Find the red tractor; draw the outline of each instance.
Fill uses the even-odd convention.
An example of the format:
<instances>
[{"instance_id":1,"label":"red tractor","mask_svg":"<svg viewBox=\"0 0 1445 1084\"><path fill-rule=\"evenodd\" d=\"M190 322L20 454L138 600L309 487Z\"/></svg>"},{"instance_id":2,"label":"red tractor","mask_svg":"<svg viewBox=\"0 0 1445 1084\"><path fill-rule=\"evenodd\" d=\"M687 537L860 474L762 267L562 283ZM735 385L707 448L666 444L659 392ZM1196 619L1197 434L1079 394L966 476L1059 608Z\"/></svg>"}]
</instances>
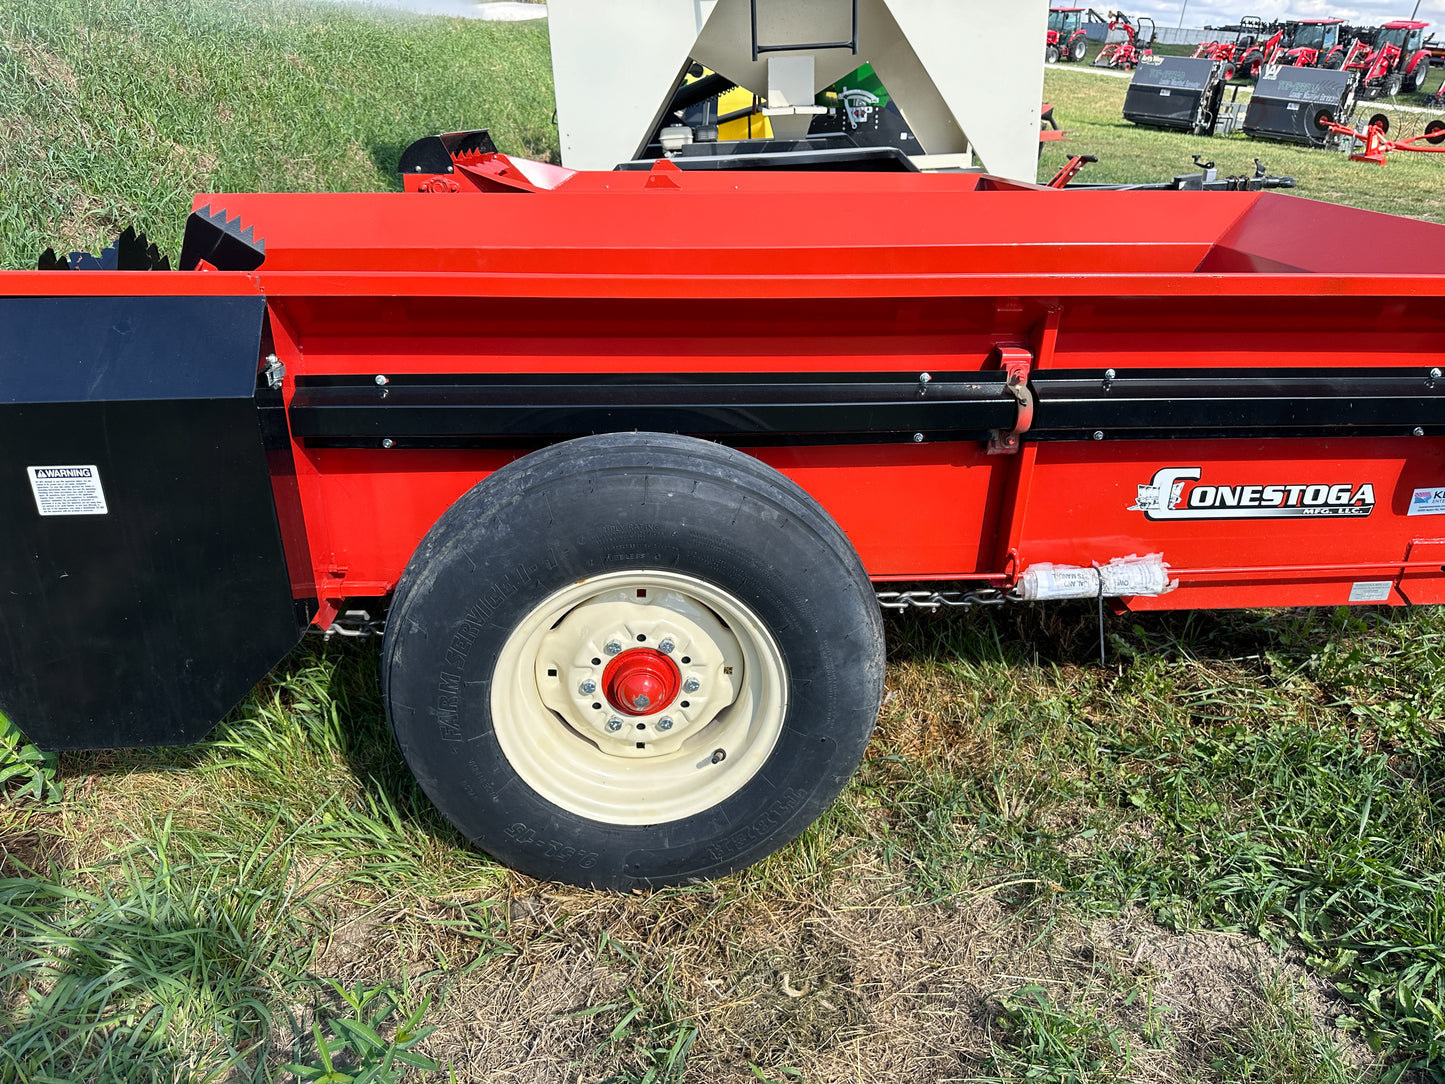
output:
<instances>
[{"instance_id":1,"label":"red tractor","mask_svg":"<svg viewBox=\"0 0 1445 1084\"><path fill-rule=\"evenodd\" d=\"M1256 17L1248 16L1241 19L1239 23L1226 26L1207 28L1219 31L1230 31L1236 35L1230 39L1218 39L1200 43L1193 54L1193 58L1205 58L1218 62L1223 62L1225 66L1225 80L1232 79L1240 57L1263 36L1267 29L1263 21Z\"/></svg>"},{"instance_id":2,"label":"red tractor","mask_svg":"<svg viewBox=\"0 0 1445 1084\"><path fill-rule=\"evenodd\" d=\"M1261 44L1253 46L1245 50L1233 75L1243 76L1257 81L1266 64L1284 63L1284 54L1291 44L1289 33L1294 24L1286 24L1277 29L1273 35Z\"/></svg>"},{"instance_id":3,"label":"red tractor","mask_svg":"<svg viewBox=\"0 0 1445 1084\"><path fill-rule=\"evenodd\" d=\"M1331 65L1327 63L1330 57L1344 55L1340 39L1343 21L1338 19L1308 19L1299 21L1288 45L1280 59L1282 63L1298 67L1339 67L1338 63Z\"/></svg>"},{"instance_id":4,"label":"red tractor","mask_svg":"<svg viewBox=\"0 0 1445 1084\"><path fill-rule=\"evenodd\" d=\"M1092 9L1080 8L1049 8L1046 42L1046 63L1053 63L1061 61L1081 62L1087 53L1087 39L1083 25L1086 14L1092 15L1099 21L1104 21Z\"/></svg>"},{"instance_id":5,"label":"red tractor","mask_svg":"<svg viewBox=\"0 0 1445 1084\"><path fill-rule=\"evenodd\" d=\"M1343 62L1344 69L1360 71L1360 97L1368 99L1383 96L1393 96L1401 91L1417 92L1422 91L1429 72L1431 53L1424 46L1424 32L1429 23L1407 20L1396 20L1382 25L1374 36L1373 47L1358 39L1350 49Z\"/></svg>"},{"instance_id":6,"label":"red tractor","mask_svg":"<svg viewBox=\"0 0 1445 1084\"><path fill-rule=\"evenodd\" d=\"M1108 31L1122 30L1126 36L1124 41L1107 43L1093 60L1093 66L1131 70L1137 66L1141 58L1151 53L1149 47L1156 38L1155 22L1147 16L1132 20L1122 12L1115 11L1109 13ZM1143 25L1146 21L1149 25L1147 37L1144 33Z\"/></svg>"},{"instance_id":7,"label":"red tractor","mask_svg":"<svg viewBox=\"0 0 1445 1084\"><path fill-rule=\"evenodd\" d=\"M1235 27L1214 28L1237 31L1236 39L1227 41L1221 40L1202 43L1195 50L1193 57L1203 57L1222 63L1225 82L1232 80L1239 74L1257 76L1264 63L1276 61L1283 48L1288 45L1287 34L1294 24L1277 27L1274 34L1261 45L1260 40L1271 27L1254 18L1247 18Z\"/></svg>"}]
</instances>

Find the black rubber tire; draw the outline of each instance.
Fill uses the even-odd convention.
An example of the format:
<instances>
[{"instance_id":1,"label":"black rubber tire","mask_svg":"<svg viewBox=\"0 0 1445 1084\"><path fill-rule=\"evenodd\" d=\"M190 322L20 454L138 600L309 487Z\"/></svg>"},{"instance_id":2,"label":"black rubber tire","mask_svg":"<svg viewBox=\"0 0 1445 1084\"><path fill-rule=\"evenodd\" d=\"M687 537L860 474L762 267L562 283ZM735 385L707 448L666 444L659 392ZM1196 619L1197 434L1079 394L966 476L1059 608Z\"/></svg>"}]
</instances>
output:
<instances>
[{"instance_id":1,"label":"black rubber tire","mask_svg":"<svg viewBox=\"0 0 1445 1084\"><path fill-rule=\"evenodd\" d=\"M1435 119L1428 122L1425 126L1424 133L1426 142L1432 145L1439 145L1445 142L1445 120Z\"/></svg>"},{"instance_id":2,"label":"black rubber tire","mask_svg":"<svg viewBox=\"0 0 1445 1084\"><path fill-rule=\"evenodd\" d=\"M1405 76L1404 89L1412 93L1422 93L1429 70L1429 62L1423 59L1418 62L1413 70Z\"/></svg>"},{"instance_id":3,"label":"black rubber tire","mask_svg":"<svg viewBox=\"0 0 1445 1084\"><path fill-rule=\"evenodd\" d=\"M1069 47L1069 55L1073 62L1082 62L1087 54L1087 39L1082 36L1073 40Z\"/></svg>"},{"instance_id":4,"label":"black rubber tire","mask_svg":"<svg viewBox=\"0 0 1445 1084\"><path fill-rule=\"evenodd\" d=\"M1336 53L1327 57L1323 63L1322 67L1331 70L1337 70L1342 67L1344 60L1342 53Z\"/></svg>"},{"instance_id":5,"label":"black rubber tire","mask_svg":"<svg viewBox=\"0 0 1445 1084\"><path fill-rule=\"evenodd\" d=\"M1379 127L1383 134L1388 134L1390 129L1390 118L1386 115L1382 113L1373 114L1368 123L1371 127Z\"/></svg>"},{"instance_id":6,"label":"black rubber tire","mask_svg":"<svg viewBox=\"0 0 1445 1084\"><path fill-rule=\"evenodd\" d=\"M1235 64L1230 61L1226 61L1221 71L1222 80L1226 83L1230 82L1234 79L1237 72Z\"/></svg>"},{"instance_id":7,"label":"black rubber tire","mask_svg":"<svg viewBox=\"0 0 1445 1084\"><path fill-rule=\"evenodd\" d=\"M761 462L729 448L675 435L630 433L585 437L534 452L491 474L448 509L423 539L397 587L382 652L385 699L397 743L425 793L461 832L500 861L531 876L615 891L698 881L748 866L795 839L836 797L859 764L882 701L884 649L880 610L861 561L834 520L796 484ZM781 734L765 764L737 791L699 814L659 825L621 825L586 819L541 798L512 768L496 738L491 717L491 690L498 653L517 625L549 595L584 578L633 568L686 573L731 593L766 625L782 654L789 696Z\"/></svg>"},{"instance_id":8,"label":"black rubber tire","mask_svg":"<svg viewBox=\"0 0 1445 1084\"><path fill-rule=\"evenodd\" d=\"M1052 64L1060 62L1061 57L1060 48L1052 43L1046 46L1046 63Z\"/></svg>"}]
</instances>

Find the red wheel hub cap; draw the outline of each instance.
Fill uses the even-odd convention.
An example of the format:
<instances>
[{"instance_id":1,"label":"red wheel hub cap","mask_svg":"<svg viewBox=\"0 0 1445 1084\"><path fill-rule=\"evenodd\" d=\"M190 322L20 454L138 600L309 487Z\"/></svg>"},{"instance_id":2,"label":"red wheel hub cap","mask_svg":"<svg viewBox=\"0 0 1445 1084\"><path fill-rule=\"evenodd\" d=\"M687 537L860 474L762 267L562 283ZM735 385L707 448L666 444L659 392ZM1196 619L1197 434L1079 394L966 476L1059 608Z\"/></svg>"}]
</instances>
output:
<instances>
[{"instance_id":1,"label":"red wheel hub cap","mask_svg":"<svg viewBox=\"0 0 1445 1084\"><path fill-rule=\"evenodd\" d=\"M609 704L618 711L634 716L651 714L661 710L673 701L679 690L680 676L677 666L669 657L655 650L639 648L626 651L613 658L604 671L603 688Z\"/></svg>"}]
</instances>

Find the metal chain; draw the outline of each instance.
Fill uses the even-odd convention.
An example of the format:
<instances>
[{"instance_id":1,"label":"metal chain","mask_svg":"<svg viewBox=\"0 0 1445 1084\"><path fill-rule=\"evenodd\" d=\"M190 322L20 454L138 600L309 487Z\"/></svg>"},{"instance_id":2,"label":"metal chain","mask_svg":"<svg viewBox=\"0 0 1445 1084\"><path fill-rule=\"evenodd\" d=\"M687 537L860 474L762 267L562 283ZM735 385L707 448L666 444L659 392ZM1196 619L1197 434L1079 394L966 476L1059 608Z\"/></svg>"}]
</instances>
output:
<instances>
[{"instance_id":1,"label":"metal chain","mask_svg":"<svg viewBox=\"0 0 1445 1084\"><path fill-rule=\"evenodd\" d=\"M385 630L386 613L373 617L370 611L359 609L350 609L341 612L324 634L324 639L329 640L334 636L348 638L365 638L383 635Z\"/></svg>"},{"instance_id":2,"label":"metal chain","mask_svg":"<svg viewBox=\"0 0 1445 1084\"><path fill-rule=\"evenodd\" d=\"M895 611L918 609L936 612L946 608L965 608L977 605L999 605L1008 601L1007 596L995 588L981 587L964 590L936 590L876 591L876 598L881 609ZM373 615L371 611L363 609L348 609L340 613L323 635L326 640L336 637L355 639L383 636L385 631L386 614Z\"/></svg>"},{"instance_id":3,"label":"metal chain","mask_svg":"<svg viewBox=\"0 0 1445 1084\"><path fill-rule=\"evenodd\" d=\"M936 612L944 608L965 608L976 605L999 605L1007 602L1007 597L996 588L983 587L964 590L942 590L876 591L879 606L885 610L925 609Z\"/></svg>"}]
</instances>

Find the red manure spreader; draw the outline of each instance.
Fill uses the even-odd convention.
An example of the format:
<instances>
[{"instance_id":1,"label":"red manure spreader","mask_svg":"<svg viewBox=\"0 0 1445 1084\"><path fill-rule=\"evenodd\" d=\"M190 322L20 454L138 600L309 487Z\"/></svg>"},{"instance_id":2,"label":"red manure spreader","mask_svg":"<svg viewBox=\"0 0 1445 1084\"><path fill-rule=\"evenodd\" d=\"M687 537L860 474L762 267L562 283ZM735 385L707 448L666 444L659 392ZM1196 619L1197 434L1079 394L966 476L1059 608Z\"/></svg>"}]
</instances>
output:
<instances>
[{"instance_id":1,"label":"red manure spreader","mask_svg":"<svg viewBox=\"0 0 1445 1084\"><path fill-rule=\"evenodd\" d=\"M883 607L1083 599L1135 610L1440 602L1445 599L1445 288L1445 227L1265 192L1054 191L975 173L686 171L667 161L637 171L577 172L494 153L483 132L420 140L402 159L407 192L384 194L225 194L197 197L176 271L142 240L0 276L0 709L40 747L60 749L194 743L300 639L360 608L385 617L384 699L400 747L425 792L462 832L500 860L536 875L616 889L705 879L760 859L799 834L838 794L862 756L884 692ZM817 207L867 208L843 229Z\"/></svg>"}]
</instances>

